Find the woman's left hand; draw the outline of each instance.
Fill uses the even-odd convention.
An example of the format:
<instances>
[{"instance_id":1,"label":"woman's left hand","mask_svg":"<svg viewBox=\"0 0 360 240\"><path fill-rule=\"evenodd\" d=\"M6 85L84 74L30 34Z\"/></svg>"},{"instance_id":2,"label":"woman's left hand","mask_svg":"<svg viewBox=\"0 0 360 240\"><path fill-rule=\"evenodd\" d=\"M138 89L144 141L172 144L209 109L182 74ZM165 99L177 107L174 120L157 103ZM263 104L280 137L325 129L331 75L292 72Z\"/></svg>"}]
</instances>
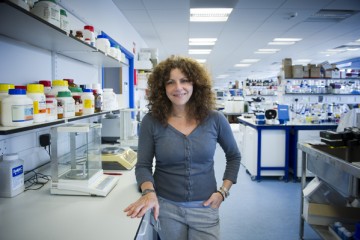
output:
<instances>
[{"instance_id":1,"label":"woman's left hand","mask_svg":"<svg viewBox=\"0 0 360 240\"><path fill-rule=\"evenodd\" d=\"M219 208L222 202L223 202L223 198L221 194L218 192L216 192L212 194L210 198L203 203L204 206L209 206L209 204L211 208Z\"/></svg>"}]
</instances>

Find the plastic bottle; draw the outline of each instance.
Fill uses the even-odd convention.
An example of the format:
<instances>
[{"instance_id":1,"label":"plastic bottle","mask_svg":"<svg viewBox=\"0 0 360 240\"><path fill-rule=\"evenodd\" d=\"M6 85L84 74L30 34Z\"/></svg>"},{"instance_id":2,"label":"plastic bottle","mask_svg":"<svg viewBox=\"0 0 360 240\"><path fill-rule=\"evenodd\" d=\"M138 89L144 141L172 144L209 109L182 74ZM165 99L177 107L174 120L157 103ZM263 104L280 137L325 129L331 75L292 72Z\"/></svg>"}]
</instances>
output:
<instances>
[{"instance_id":1,"label":"plastic bottle","mask_svg":"<svg viewBox=\"0 0 360 240\"><path fill-rule=\"evenodd\" d=\"M94 27L89 25L85 25L87 26L84 26L84 31L83 36L84 34L84 39L89 39L90 43L91 46L95 47L96 37L95 39Z\"/></svg>"},{"instance_id":2,"label":"plastic bottle","mask_svg":"<svg viewBox=\"0 0 360 240\"><path fill-rule=\"evenodd\" d=\"M118 104L116 98L116 94L114 93L112 88L104 88L103 91L103 111L116 110L118 109Z\"/></svg>"},{"instance_id":3,"label":"plastic bottle","mask_svg":"<svg viewBox=\"0 0 360 240\"><path fill-rule=\"evenodd\" d=\"M27 87L27 96L31 98L33 101L33 111L34 123L38 123L45 122L46 120L46 97L44 93L44 85L40 84L28 84Z\"/></svg>"},{"instance_id":4,"label":"plastic bottle","mask_svg":"<svg viewBox=\"0 0 360 240\"><path fill-rule=\"evenodd\" d=\"M35 3L33 8L29 11L32 13L50 23L60 28L60 7L57 5L55 0L39 0L39 1Z\"/></svg>"},{"instance_id":5,"label":"plastic bottle","mask_svg":"<svg viewBox=\"0 0 360 240\"><path fill-rule=\"evenodd\" d=\"M69 88L68 87L68 82L64 80L53 80L52 83L52 88L49 94L52 95L57 96L58 92L61 91L65 91L70 92Z\"/></svg>"},{"instance_id":6,"label":"plastic bottle","mask_svg":"<svg viewBox=\"0 0 360 240\"><path fill-rule=\"evenodd\" d=\"M106 36L102 35L98 35L96 41L96 47L100 50L104 52L105 54L109 54L110 50L110 42Z\"/></svg>"},{"instance_id":7,"label":"plastic bottle","mask_svg":"<svg viewBox=\"0 0 360 240\"><path fill-rule=\"evenodd\" d=\"M2 99L10 95L8 93L9 89L14 89L14 85L12 84L0 83L0 117L2 114L1 107L1 103ZM2 125L1 121L0 119L0 122Z\"/></svg>"},{"instance_id":8,"label":"plastic bottle","mask_svg":"<svg viewBox=\"0 0 360 240\"><path fill-rule=\"evenodd\" d=\"M75 102L71 95L72 94L68 91L59 91L57 96L56 98L58 102L58 119L59 117L59 102L62 107L62 117L67 118L76 116L75 115ZM61 111L60 109L60 113L61 115Z\"/></svg>"},{"instance_id":9,"label":"plastic bottle","mask_svg":"<svg viewBox=\"0 0 360 240\"><path fill-rule=\"evenodd\" d=\"M14 153L15 154L7 154L3 155L3 159L0 163L0 197L13 197L23 192L24 190L24 161L18 158L18 154Z\"/></svg>"},{"instance_id":10,"label":"plastic bottle","mask_svg":"<svg viewBox=\"0 0 360 240\"><path fill-rule=\"evenodd\" d=\"M69 31L69 22L66 11L64 9L60 9L60 28L64 31L68 33Z\"/></svg>"},{"instance_id":11,"label":"plastic bottle","mask_svg":"<svg viewBox=\"0 0 360 240\"><path fill-rule=\"evenodd\" d=\"M93 89L94 99L95 102L94 107L94 112L96 112L97 113L102 111L103 105L103 97L101 93L98 93L100 92L96 89Z\"/></svg>"},{"instance_id":12,"label":"plastic bottle","mask_svg":"<svg viewBox=\"0 0 360 240\"><path fill-rule=\"evenodd\" d=\"M82 116L83 114L83 102L81 98L81 96L83 92L82 88L78 87L69 87L72 96L75 102L75 116Z\"/></svg>"},{"instance_id":13,"label":"plastic bottle","mask_svg":"<svg viewBox=\"0 0 360 240\"><path fill-rule=\"evenodd\" d=\"M63 80L68 82L68 86L70 90L70 87L78 87L77 84L74 83L74 79L63 79Z\"/></svg>"},{"instance_id":14,"label":"plastic bottle","mask_svg":"<svg viewBox=\"0 0 360 240\"><path fill-rule=\"evenodd\" d=\"M93 114L95 109L94 108L95 101L94 96L92 92L92 89L83 89L83 93L81 97L83 104L83 114Z\"/></svg>"},{"instance_id":15,"label":"plastic bottle","mask_svg":"<svg viewBox=\"0 0 360 240\"><path fill-rule=\"evenodd\" d=\"M54 95L46 95L46 111L47 109L46 120L49 121L53 121L58 119L57 112L57 101Z\"/></svg>"},{"instance_id":16,"label":"plastic bottle","mask_svg":"<svg viewBox=\"0 0 360 240\"><path fill-rule=\"evenodd\" d=\"M80 95L76 96L73 96L73 97L75 104L75 116L82 116L83 114L83 105L82 100Z\"/></svg>"},{"instance_id":17,"label":"plastic bottle","mask_svg":"<svg viewBox=\"0 0 360 240\"><path fill-rule=\"evenodd\" d=\"M40 80L39 83L40 84L44 85L44 93L45 95L50 93L52 88L51 87L51 81L49 80Z\"/></svg>"},{"instance_id":18,"label":"plastic bottle","mask_svg":"<svg viewBox=\"0 0 360 240\"><path fill-rule=\"evenodd\" d=\"M33 100L26 96L26 91L22 89L9 89L9 96L3 99L1 103L1 107L2 111L1 120L3 126L13 127L26 126L33 124Z\"/></svg>"}]
</instances>

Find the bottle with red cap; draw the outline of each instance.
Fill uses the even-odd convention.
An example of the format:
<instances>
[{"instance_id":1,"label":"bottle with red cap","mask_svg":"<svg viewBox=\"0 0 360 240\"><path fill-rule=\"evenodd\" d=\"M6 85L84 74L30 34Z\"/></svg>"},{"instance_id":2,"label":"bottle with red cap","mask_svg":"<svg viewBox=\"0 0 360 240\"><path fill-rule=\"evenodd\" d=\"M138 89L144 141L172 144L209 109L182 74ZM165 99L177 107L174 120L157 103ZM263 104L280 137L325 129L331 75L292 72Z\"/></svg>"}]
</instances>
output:
<instances>
[{"instance_id":1,"label":"bottle with red cap","mask_svg":"<svg viewBox=\"0 0 360 240\"><path fill-rule=\"evenodd\" d=\"M95 47L95 40L96 40L95 38L94 27L89 25L85 25L87 26L84 26L84 31L83 36L84 34L84 39L89 39L90 43L91 46Z\"/></svg>"}]
</instances>

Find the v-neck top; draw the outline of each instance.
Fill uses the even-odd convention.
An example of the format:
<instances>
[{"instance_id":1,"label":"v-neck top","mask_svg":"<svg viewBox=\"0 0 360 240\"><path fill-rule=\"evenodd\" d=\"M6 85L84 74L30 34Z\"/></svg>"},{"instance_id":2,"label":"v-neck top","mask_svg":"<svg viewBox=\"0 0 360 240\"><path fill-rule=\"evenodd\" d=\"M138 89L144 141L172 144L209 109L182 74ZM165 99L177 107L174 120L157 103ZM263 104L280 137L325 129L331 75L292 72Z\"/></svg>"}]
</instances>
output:
<instances>
[{"instance_id":1,"label":"v-neck top","mask_svg":"<svg viewBox=\"0 0 360 240\"><path fill-rule=\"evenodd\" d=\"M169 200L179 202L207 200L217 189L217 183L215 178L214 165L214 156L217 142L225 152L226 166L223 178L236 183L240 164L241 156L229 124L227 120L223 114L217 111L211 111L208 117L201 123L187 136L182 133L170 125L164 126L149 113L145 115L141 123L139 136L137 162L135 171L137 182L140 187L143 182L149 181L154 184L157 194L162 197ZM154 157L155 161L154 172L152 170Z\"/></svg>"}]
</instances>

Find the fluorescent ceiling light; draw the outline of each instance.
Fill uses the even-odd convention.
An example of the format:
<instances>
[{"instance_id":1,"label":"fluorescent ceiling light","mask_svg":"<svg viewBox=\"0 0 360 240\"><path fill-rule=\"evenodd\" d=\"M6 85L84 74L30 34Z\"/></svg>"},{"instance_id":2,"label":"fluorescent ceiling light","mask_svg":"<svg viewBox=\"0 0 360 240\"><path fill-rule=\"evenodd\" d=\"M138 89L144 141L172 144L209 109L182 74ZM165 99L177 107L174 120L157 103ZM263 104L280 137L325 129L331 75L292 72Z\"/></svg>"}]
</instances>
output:
<instances>
[{"instance_id":1,"label":"fluorescent ceiling light","mask_svg":"<svg viewBox=\"0 0 360 240\"><path fill-rule=\"evenodd\" d=\"M355 51L360 50L360 48L347 48L348 51Z\"/></svg>"},{"instance_id":2,"label":"fluorescent ceiling light","mask_svg":"<svg viewBox=\"0 0 360 240\"><path fill-rule=\"evenodd\" d=\"M211 50L212 49L189 49L189 54L210 54Z\"/></svg>"},{"instance_id":3,"label":"fluorescent ceiling light","mask_svg":"<svg viewBox=\"0 0 360 240\"><path fill-rule=\"evenodd\" d=\"M238 67L247 67L251 65L252 64L246 63L239 63L241 64L236 64L233 66Z\"/></svg>"},{"instance_id":4,"label":"fluorescent ceiling light","mask_svg":"<svg viewBox=\"0 0 360 240\"><path fill-rule=\"evenodd\" d=\"M272 54L277 52L281 50L279 49L259 49L254 53L259 54Z\"/></svg>"},{"instance_id":5,"label":"fluorescent ceiling light","mask_svg":"<svg viewBox=\"0 0 360 240\"><path fill-rule=\"evenodd\" d=\"M189 38L189 45L203 45L207 46L211 45L215 45L215 43L217 40L217 38Z\"/></svg>"},{"instance_id":6,"label":"fluorescent ceiling light","mask_svg":"<svg viewBox=\"0 0 360 240\"><path fill-rule=\"evenodd\" d=\"M224 75L219 75L215 78L225 78L229 76L229 75L222 74Z\"/></svg>"},{"instance_id":7,"label":"fluorescent ceiling light","mask_svg":"<svg viewBox=\"0 0 360 240\"><path fill-rule=\"evenodd\" d=\"M335 52L333 53L338 52L342 52L345 50L339 49L327 49L326 52Z\"/></svg>"},{"instance_id":8,"label":"fluorescent ceiling light","mask_svg":"<svg viewBox=\"0 0 360 240\"><path fill-rule=\"evenodd\" d=\"M206 61L206 59L194 59L198 62L201 63L205 63Z\"/></svg>"},{"instance_id":9,"label":"fluorescent ceiling light","mask_svg":"<svg viewBox=\"0 0 360 240\"><path fill-rule=\"evenodd\" d=\"M268 45L292 45L296 43L297 42L291 41L293 42L289 41L281 41L283 42L279 41L275 41L273 42L269 42Z\"/></svg>"},{"instance_id":10,"label":"fluorescent ceiling light","mask_svg":"<svg viewBox=\"0 0 360 240\"><path fill-rule=\"evenodd\" d=\"M273 54L277 52L266 52L258 51L253 52L256 54Z\"/></svg>"},{"instance_id":11,"label":"fluorescent ceiling light","mask_svg":"<svg viewBox=\"0 0 360 240\"><path fill-rule=\"evenodd\" d=\"M227 20L229 16L232 11L232 8L191 8L190 11L190 21L193 22L222 22L227 21Z\"/></svg>"},{"instance_id":12,"label":"fluorescent ceiling light","mask_svg":"<svg viewBox=\"0 0 360 240\"><path fill-rule=\"evenodd\" d=\"M300 41L303 39L301 38L274 38L273 41L276 42L295 42Z\"/></svg>"},{"instance_id":13,"label":"fluorescent ceiling light","mask_svg":"<svg viewBox=\"0 0 360 240\"><path fill-rule=\"evenodd\" d=\"M281 50L279 49L259 49L256 51L263 52L277 52Z\"/></svg>"},{"instance_id":14,"label":"fluorescent ceiling light","mask_svg":"<svg viewBox=\"0 0 360 240\"><path fill-rule=\"evenodd\" d=\"M259 59L244 59L239 62L244 63L255 63L261 60Z\"/></svg>"}]
</instances>

